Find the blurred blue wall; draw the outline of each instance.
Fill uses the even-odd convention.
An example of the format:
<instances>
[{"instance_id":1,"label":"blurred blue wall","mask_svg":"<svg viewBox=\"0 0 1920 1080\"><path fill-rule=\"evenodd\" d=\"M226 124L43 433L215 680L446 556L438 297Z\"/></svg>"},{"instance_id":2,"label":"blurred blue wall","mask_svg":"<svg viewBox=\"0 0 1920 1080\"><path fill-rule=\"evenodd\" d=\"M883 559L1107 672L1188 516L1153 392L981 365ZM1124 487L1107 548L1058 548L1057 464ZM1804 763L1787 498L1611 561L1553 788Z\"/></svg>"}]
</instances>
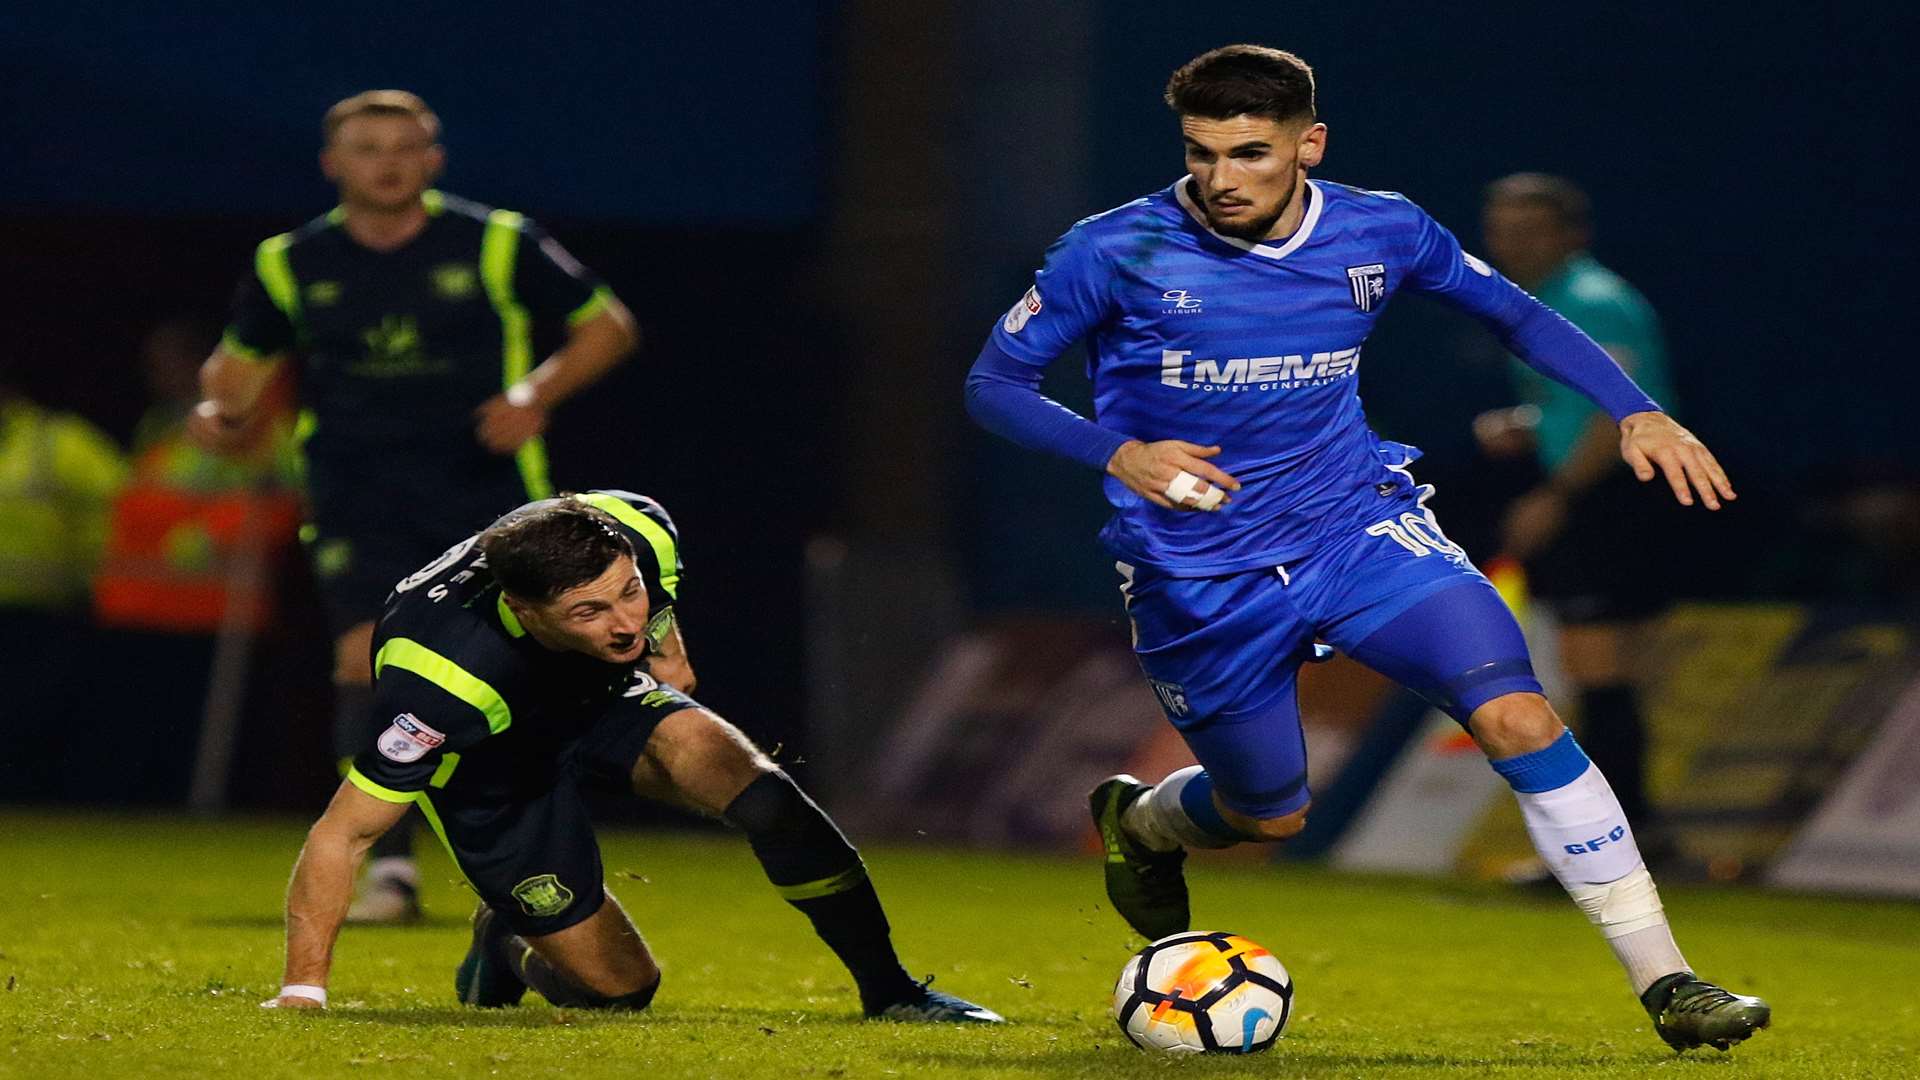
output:
<instances>
[{"instance_id":1,"label":"blurred blue wall","mask_svg":"<svg viewBox=\"0 0 1920 1080\"><path fill-rule=\"evenodd\" d=\"M10 160L0 175L0 207L105 209L158 214L309 215L332 199L314 165L321 115L335 100L367 88L396 87L419 92L440 115L450 159L446 186L484 201L559 216L738 228L805 223L818 213L823 165L823 6L815 0L710 5L449 3L201 4L69 0L58 4L11 5L0 19L0 142Z\"/></svg>"}]
</instances>

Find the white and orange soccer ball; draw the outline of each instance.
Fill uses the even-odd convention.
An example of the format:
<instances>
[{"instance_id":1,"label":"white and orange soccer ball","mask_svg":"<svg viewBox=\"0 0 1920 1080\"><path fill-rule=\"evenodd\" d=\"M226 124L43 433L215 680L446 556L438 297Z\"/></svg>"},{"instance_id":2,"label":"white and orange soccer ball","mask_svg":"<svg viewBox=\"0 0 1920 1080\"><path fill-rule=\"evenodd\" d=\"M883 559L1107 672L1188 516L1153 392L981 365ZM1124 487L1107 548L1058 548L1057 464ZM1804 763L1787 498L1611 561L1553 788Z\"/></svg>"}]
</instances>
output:
<instances>
[{"instance_id":1,"label":"white and orange soccer ball","mask_svg":"<svg viewBox=\"0 0 1920 1080\"><path fill-rule=\"evenodd\" d=\"M1171 1053L1251 1053L1269 1048L1285 1030L1292 1011L1294 986L1286 969L1272 953L1245 937L1223 932L1183 932L1154 942L1129 959L1114 990L1113 1015L1128 1038L1140 1048Z\"/></svg>"}]
</instances>

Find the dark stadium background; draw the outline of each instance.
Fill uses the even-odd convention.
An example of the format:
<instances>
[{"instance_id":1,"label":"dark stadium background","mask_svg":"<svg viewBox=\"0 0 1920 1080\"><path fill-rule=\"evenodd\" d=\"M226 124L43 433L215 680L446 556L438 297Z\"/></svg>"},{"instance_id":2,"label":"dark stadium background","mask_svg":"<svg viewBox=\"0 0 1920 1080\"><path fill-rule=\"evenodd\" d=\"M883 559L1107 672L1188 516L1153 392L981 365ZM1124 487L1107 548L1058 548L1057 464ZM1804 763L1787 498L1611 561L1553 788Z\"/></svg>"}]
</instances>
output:
<instances>
[{"instance_id":1,"label":"dark stadium background","mask_svg":"<svg viewBox=\"0 0 1920 1080\"><path fill-rule=\"evenodd\" d=\"M1898 412L1911 397L1908 307L1895 292L1914 276L1910 194L1914 72L1891 5L1718 9L1703 5L1190 5L1051 0L1018 4L742 2L720 6L455 4L144 7L92 1L0 15L0 276L5 348L27 390L125 437L145 402L132 357L147 328L181 312L217 319L256 242L332 204L314 163L320 115L333 100L375 85L419 91L444 119L448 191L533 214L611 282L645 325L645 354L558 416L552 443L562 484L628 486L660 497L679 517L690 562L689 634L705 698L769 744L807 745L810 540L956 566L965 616L1043 610L1113 615L1108 566L1091 537L1103 514L1094 478L987 438L963 417L960 381L991 321L1018 296L1048 242L1074 220L1167 184L1179 173L1179 148L1158 91L1172 67L1211 45L1250 39L1296 50L1316 66L1332 143L1325 178L1406 192L1475 247L1480 186L1520 168L1563 172L1589 187L1597 207L1597 253L1649 295L1666 323L1686 419L1717 450L1741 487L1741 502L1690 540L1698 595L1913 604L1890 592L1913 575L1824 530L1821 502L1849 483L1913 484L1920 437ZM1470 326L1413 300L1396 306L1368 350L1363 390L1382 433L1426 446L1449 527L1468 535L1492 504L1469 459L1468 419L1505 398L1500 360ZM328 777L296 762L325 758L324 643L296 570L285 621L288 661L256 695L244 735L240 801L310 809ZM871 632L919 618L911 600L874 616ZM904 684L919 674L880 667L857 677ZM1060 396L1085 403L1070 370Z\"/></svg>"}]
</instances>

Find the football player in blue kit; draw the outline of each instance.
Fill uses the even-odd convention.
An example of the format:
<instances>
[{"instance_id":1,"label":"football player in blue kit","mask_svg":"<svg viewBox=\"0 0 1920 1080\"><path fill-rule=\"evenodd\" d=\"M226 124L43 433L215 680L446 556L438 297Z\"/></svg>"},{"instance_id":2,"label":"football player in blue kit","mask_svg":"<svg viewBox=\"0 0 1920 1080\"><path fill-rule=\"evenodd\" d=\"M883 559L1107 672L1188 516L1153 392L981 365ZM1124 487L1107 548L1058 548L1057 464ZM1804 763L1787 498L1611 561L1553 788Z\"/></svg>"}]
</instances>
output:
<instances>
[{"instance_id":1,"label":"football player in blue kit","mask_svg":"<svg viewBox=\"0 0 1920 1080\"><path fill-rule=\"evenodd\" d=\"M1189 928L1184 850L1288 839L1303 827L1310 799L1294 678L1323 641L1430 699L1464 725L1514 791L1536 849L1616 954L1661 1037L1674 1048L1727 1047L1769 1023L1769 1005L1698 979L1681 955L1617 798L1540 692L1519 627L1492 587L1439 526L1409 468L1419 451L1378 437L1367 425L1356 388L1362 345L1383 307L1402 290L1426 293L1476 317L1525 363L1589 396L1619 424L1622 456L1642 482L1662 476L1678 503L1717 509L1736 494L1708 448L1666 414L1588 337L1462 248L1452 234L1406 198L1307 178L1326 153L1328 129L1316 120L1312 70L1296 55L1263 46L1233 45L1203 54L1172 75L1165 98L1179 118L1188 173L1168 188L1078 223L1051 247L1032 287L994 330L967 378L967 408L980 424L1012 441L1101 468L1114 513L1100 535L1117 558L1139 661L1164 709L1200 763L1148 785L1117 775L1091 793L1092 810L1106 845L1108 896L1134 929L1152 940ZM1081 340L1087 343L1096 417L1084 418L1040 394L1045 367Z\"/></svg>"}]
</instances>

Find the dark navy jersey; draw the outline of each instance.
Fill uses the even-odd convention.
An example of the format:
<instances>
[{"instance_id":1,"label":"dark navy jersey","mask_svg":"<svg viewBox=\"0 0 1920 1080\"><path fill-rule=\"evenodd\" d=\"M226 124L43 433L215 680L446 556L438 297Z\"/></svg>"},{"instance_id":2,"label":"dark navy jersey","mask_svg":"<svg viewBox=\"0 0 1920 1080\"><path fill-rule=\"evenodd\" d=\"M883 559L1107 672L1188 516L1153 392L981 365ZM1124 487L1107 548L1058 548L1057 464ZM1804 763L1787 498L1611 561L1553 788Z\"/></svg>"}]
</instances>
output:
<instances>
[{"instance_id":1,"label":"dark navy jersey","mask_svg":"<svg viewBox=\"0 0 1920 1080\"><path fill-rule=\"evenodd\" d=\"M694 706L690 699L652 681L643 664L610 664L575 652L550 650L528 635L510 611L478 545L476 533L394 587L374 637L375 709L388 726L356 758L347 779L366 792L390 801L404 801L430 787L468 796L515 798L551 789L562 762L561 751L586 732L610 703L623 696L641 697L649 707L671 710ZM669 628L682 570L674 522L657 502L631 492L607 490L573 496L610 513L632 545L651 605L649 635L656 640Z\"/></svg>"},{"instance_id":2,"label":"dark navy jersey","mask_svg":"<svg viewBox=\"0 0 1920 1080\"><path fill-rule=\"evenodd\" d=\"M255 359L289 354L296 358L316 516L325 523L329 508L371 485L395 489L380 504L429 501L436 491L512 492L505 502L491 495L491 514L518 500L548 495L544 446L536 439L511 458L490 453L477 441L475 408L532 370L535 327L576 323L598 312L612 294L557 243L525 217L429 190L422 198L431 216L423 232L394 252L373 251L350 238L339 209L259 245L253 273L242 280L223 345L236 355Z\"/></svg>"},{"instance_id":3,"label":"dark navy jersey","mask_svg":"<svg viewBox=\"0 0 1920 1080\"><path fill-rule=\"evenodd\" d=\"M1077 224L1051 247L1033 289L1007 313L991 339L1007 356L1039 370L1084 338L1099 425L1140 441L1179 439L1224 448L1213 462L1245 485L1216 513L1166 513L1110 477L1105 490L1116 511L1101 537L1123 560L1189 576L1222 574L1293 561L1378 514L1381 497L1410 490L1404 467L1418 451L1379 439L1366 423L1357 389L1362 346L1385 305L1403 290L1432 294L1478 317L1508 325L1535 305L1531 298L1461 247L1447 230L1403 196L1309 180L1304 221L1290 238L1257 244L1213 233L1187 193L1185 178L1171 187Z\"/></svg>"}]
</instances>

